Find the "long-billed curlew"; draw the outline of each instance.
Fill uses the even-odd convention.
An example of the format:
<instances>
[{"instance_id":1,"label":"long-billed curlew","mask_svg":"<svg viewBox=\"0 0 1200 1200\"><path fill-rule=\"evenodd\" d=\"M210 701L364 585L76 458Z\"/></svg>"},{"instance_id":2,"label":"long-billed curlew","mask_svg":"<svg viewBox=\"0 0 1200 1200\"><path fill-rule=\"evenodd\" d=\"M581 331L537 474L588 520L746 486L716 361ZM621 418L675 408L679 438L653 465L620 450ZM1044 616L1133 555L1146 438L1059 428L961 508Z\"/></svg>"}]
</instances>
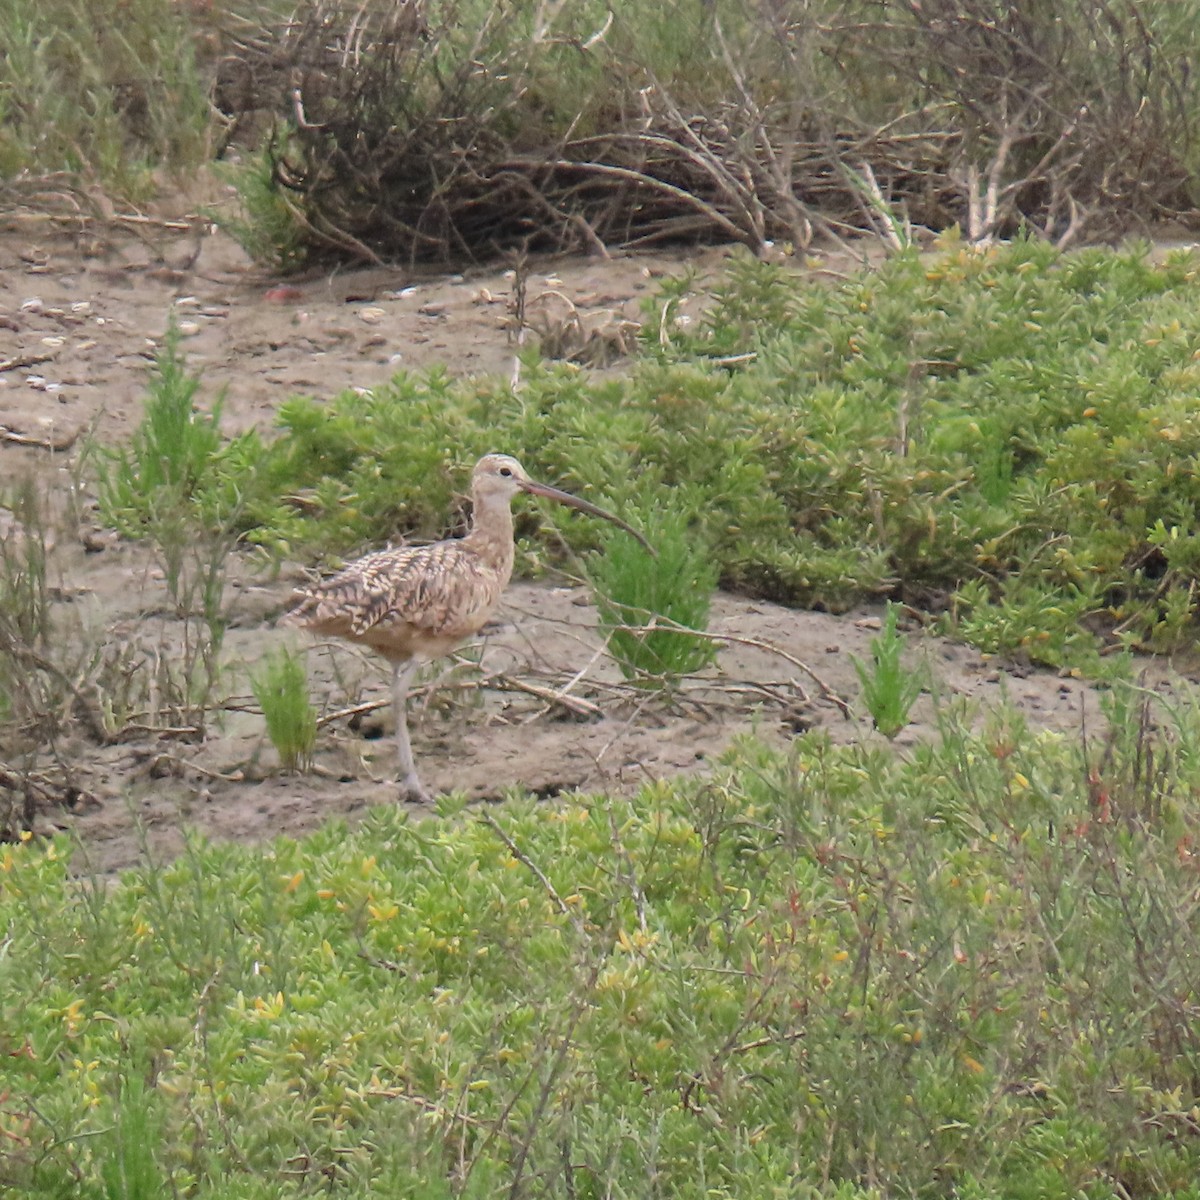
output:
<instances>
[{"instance_id":1,"label":"long-billed curlew","mask_svg":"<svg viewBox=\"0 0 1200 1200\"><path fill-rule=\"evenodd\" d=\"M296 606L284 619L316 633L334 636L369 647L387 659L393 667L393 697L401 788L411 799L429 799L414 766L406 714L407 693L417 663L444 655L485 626L510 578L515 557L511 499L519 491L547 497L612 522L650 548L644 537L628 524L600 508L561 490L532 481L515 458L491 453L478 461L472 476L472 527L465 537L440 541L430 545L384 550L365 555L328 579L295 592Z\"/></svg>"}]
</instances>

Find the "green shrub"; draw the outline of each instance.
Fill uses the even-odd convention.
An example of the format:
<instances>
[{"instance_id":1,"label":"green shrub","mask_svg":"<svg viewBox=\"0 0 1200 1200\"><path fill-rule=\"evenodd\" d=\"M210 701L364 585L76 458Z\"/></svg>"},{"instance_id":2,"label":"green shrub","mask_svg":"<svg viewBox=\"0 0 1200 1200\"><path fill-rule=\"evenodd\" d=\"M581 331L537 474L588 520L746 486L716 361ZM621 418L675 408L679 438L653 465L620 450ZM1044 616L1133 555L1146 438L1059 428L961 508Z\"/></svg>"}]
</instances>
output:
<instances>
[{"instance_id":1,"label":"green shrub","mask_svg":"<svg viewBox=\"0 0 1200 1200\"><path fill-rule=\"evenodd\" d=\"M235 166L221 166L220 173L236 190L242 215L232 214L223 210L214 213L215 222L236 240L250 257L276 271L294 270L303 265L306 253L297 215L286 199L282 186L276 178L270 153L263 151L248 155Z\"/></svg>"}]
</instances>

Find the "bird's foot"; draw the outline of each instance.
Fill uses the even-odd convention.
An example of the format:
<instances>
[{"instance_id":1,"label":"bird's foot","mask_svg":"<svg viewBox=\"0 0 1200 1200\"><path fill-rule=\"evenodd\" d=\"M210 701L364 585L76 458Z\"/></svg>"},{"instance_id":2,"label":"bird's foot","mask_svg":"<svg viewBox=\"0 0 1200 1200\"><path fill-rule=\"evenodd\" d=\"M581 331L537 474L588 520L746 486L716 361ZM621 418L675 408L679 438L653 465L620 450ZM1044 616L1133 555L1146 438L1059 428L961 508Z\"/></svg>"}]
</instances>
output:
<instances>
[{"instance_id":1,"label":"bird's foot","mask_svg":"<svg viewBox=\"0 0 1200 1200\"><path fill-rule=\"evenodd\" d=\"M412 803L432 803L433 795L424 785L414 771L402 777L399 781L400 800Z\"/></svg>"}]
</instances>

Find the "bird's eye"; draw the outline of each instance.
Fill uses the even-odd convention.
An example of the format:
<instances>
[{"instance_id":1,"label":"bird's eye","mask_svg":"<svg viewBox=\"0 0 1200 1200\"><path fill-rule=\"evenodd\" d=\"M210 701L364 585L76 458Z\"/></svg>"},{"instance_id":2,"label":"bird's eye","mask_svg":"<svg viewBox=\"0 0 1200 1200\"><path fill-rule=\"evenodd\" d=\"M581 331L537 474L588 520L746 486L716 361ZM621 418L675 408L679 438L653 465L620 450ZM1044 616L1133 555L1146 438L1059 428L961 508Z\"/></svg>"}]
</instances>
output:
<instances>
[{"instance_id":1,"label":"bird's eye","mask_svg":"<svg viewBox=\"0 0 1200 1200\"><path fill-rule=\"evenodd\" d=\"M499 474L503 477L512 477L513 473L512 469L508 467L500 467Z\"/></svg>"}]
</instances>

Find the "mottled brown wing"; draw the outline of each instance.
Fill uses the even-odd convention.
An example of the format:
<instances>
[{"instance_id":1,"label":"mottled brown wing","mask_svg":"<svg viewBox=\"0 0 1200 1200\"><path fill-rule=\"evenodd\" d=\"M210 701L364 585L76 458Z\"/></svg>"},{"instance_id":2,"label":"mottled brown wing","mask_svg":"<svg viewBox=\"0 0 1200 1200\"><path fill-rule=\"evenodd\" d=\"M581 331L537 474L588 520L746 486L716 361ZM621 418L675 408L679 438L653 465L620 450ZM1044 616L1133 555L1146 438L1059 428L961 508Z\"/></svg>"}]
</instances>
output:
<instances>
[{"instance_id":1,"label":"mottled brown wing","mask_svg":"<svg viewBox=\"0 0 1200 1200\"><path fill-rule=\"evenodd\" d=\"M456 539L428 546L379 551L363 557L328 579L300 592L293 618L312 628L345 623L353 637L362 637L373 628L402 625L440 636L468 635L480 627L498 598L502 581Z\"/></svg>"}]
</instances>

